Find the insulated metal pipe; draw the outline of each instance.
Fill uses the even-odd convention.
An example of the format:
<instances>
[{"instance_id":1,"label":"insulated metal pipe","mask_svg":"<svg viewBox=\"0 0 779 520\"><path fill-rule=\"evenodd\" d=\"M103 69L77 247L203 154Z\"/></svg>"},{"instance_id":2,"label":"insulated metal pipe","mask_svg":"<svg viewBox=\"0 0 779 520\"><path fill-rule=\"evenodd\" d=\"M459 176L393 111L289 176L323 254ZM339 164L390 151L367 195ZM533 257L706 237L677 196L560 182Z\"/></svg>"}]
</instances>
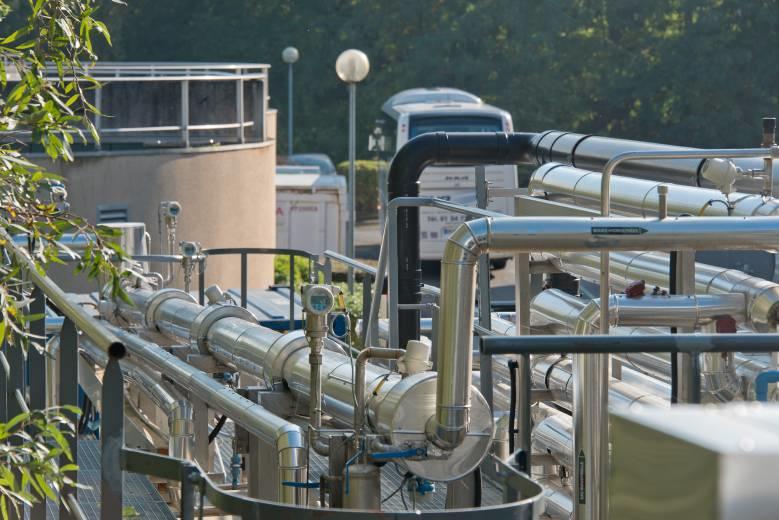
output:
<instances>
[{"instance_id":1,"label":"insulated metal pipe","mask_svg":"<svg viewBox=\"0 0 779 520\"><path fill-rule=\"evenodd\" d=\"M538 134L534 141L534 152L536 163L540 165L551 162L570 164L577 168L601 172L609 160L619 154L628 151L648 151L665 150L693 152L699 149L656 143L630 140L552 130ZM620 165L614 175L694 186L711 187L711 184L700 176L707 160L703 159L688 158L677 160L637 161ZM762 193L763 181L749 176L741 176L736 183L737 188L748 193ZM765 167L761 159L736 159L736 165L745 170L759 170Z\"/></svg>"},{"instance_id":2,"label":"insulated metal pipe","mask_svg":"<svg viewBox=\"0 0 779 520\"><path fill-rule=\"evenodd\" d=\"M366 382L365 374L367 361L372 358L392 360L396 360L405 354L405 350L399 349L368 347L360 352L355 361L355 379L354 384L356 401L355 406L354 428L358 435L363 431L365 420L365 388Z\"/></svg>"},{"instance_id":3,"label":"insulated metal pipe","mask_svg":"<svg viewBox=\"0 0 779 520\"><path fill-rule=\"evenodd\" d=\"M689 214L704 216L766 216L779 215L779 200L755 194L734 192L726 196L718 190L675 184L668 185L661 182L626 177L614 176L611 181L611 205L620 211L643 216L653 216L659 214L660 206L659 191L663 185L668 186L667 200L669 215ZM592 208L599 207L602 176L600 172L588 171L557 163L547 163L535 170L530 179L529 188L536 195L543 193L553 200L560 198L571 199L574 204Z\"/></svg>"},{"instance_id":4,"label":"insulated metal pipe","mask_svg":"<svg viewBox=\"0 0 779 520\"><path fill-rule=\"evenodd\" d=\"M301 403L310 401L311 373L308 344L302 330L280 335L242 317L234 317L222 305L202 307L182 297L160 291L154 294L133 295L143 312L129 311L119 305L120 315L131 321L141 319L147 324L180 341L195 338L217 359L261 378L271 385L282 382ZM367 400L368 416L372 430L386 437L390 443L412 443L422 444L426 442L425 427L435 412L434 395L437 377L436 373L424 372L402 378L378 366L367 364L365 396ZM475 391L472 405L477 423L467 435L468 441L450 451L446 457L398 461L418 476L432 480L443 481L460 478L478 466L489 450L493 434L493 423L484 419L492 416L489 407L479 392ZM347 356L327 349L323 354L321 371L322 379L323 410L332 417L335 424L349 427L353 426L355 409L352 364ZM172 327L159 317L169 315L173 306L193 321L187 334L182 327ZM218 312L219 320L199 319L202 315L207 318ZM183 325L186 320L179 316L178 322Z\"/></svg>"},{"instance_id":5,"label":"insulated metal pipe","mask_svg":"<svg viewBox=\"0 0 779 520\"><path fill-rule=\"evenodd\" d=\"M746 298L747 326L759 332L771 332L776 330L779 313L779 284L746 274L741 271L695 263L695 292L699 294L743 294ZM664 253L631 251L633 252L613 252L610 256L611 266L610 283L620 290L636 280L645 280L646 285L669 289L669 255ZM548 253L544 256L554 263L558 269L597 283L601 275L599 254L595 253L581 252ZM706 249L712 249L712 243Z\"/></svg>"},{"instance_id":6,"label":"insulated metal pipe","mask_svg":"<svg viewBox=\"0 0 779 520\"><path fill-rule=\"evenodd\" d=\"M209 407L223 412L248 431L275 447L278 459L278 497L281 502L302 505L306 505L306 491L304 487L283 484L286 482L305 483L307 471L305 436L300 427L277 416L258 404L235 393L212 378L154 344L146 341L113 325L105 325L109 330L126 345L129 352L153 366L158 367L165 377L191 392L206 403Z\"/></svg>"},{"instance_id":7,"label":"insulated metal pipe","mask_svg":"<svg viewBox=\"0 0 779 520\"><path fill-rule=\"evenodd\" d=\"M610 295L608 300L610 325L635 326L655 326L682 327L696 329L719 318L731 317L739 324L745 320L745 300L743 294L728 294L695 296L677 295L666 295L631 297L622 294ZM599 300L592 300L579 315L574 334L579 335L597 334L601 312L601 305Z\"/></svg>"},{"instance_id":8,"label":"insulated metal pipe","mask_svg":"<svg viewBox=\"0 0 779 520\"><path fill-rule=\"evenodd\" d=\"M390 200L400 197L414 197L419 195L419 178L425 168L434 165L530 164L531 160L531 141L536 134L514 133L451 133L438 132L423 134L408 141L393 158L388 175L388 195ZM398 209L398 256L399 276L398 285L399 291L398 300L399 304L417 304L421 302L420 288L421 284L421 266L419 248L419 209L415 207L403 207ZM419 339L419 310L401 310L399 314L399 346L405 346L410 339Z\"/></svg>"},{"instance_id":9,"label":"insulated metal pipe","mask_svg":"<svg viewBox=\"0 0 779 520\"><path fill-rule=\"evenodd\" d=\"M172 457L187 460L193 460L194 448L194 421L192 404L180 396L175 396L167 389L156 378L127 358L124 358L121 363L121 368L124 375L135 383L143 393L149 397L168 416L168 427L169 437L168 454ZM81 345L86 351L86 355L104 369L108 362L108 356L92 343L89 338L83 337L80 341Z\"/></svg>"},{"instance_id":10,"label":"insulated metal pipe","mask_svg":"<svg viewBox=\"0 0 779 520\"><path fill-rule=\"evenodd\" d=\"M448 238L442 261L441 316L438 327L438 370L442 374L437 383L436 415L427 428L429 439L446 450L459 445L468 429L472 361L471 352L471 336L475 290L475 266L479 255L487 251L526 252L549 250L580 251L596 249L607 252L613 250L726 249L761 249L775 246L779 239L779 217L733 219L727 218L672 218L657 220L614 218L506 218L480 218L463 224ZM607 446L598 440L597 446L582 446L582 467L586 467L586 487L579 501L586 504L585 517L598 517L605 506L605 474L599 471L607 467ZM605 359L589 356L597 360L595 367L581 366L575 383L581 392L587 391L599 403L592 418L600 431L607 431L607 364ZM600 331L608 332L609 318L602 311ZM581 409L576 415L582 420ZM593 457L600 462L592 463Z\"/></svg>"}]
</instances>

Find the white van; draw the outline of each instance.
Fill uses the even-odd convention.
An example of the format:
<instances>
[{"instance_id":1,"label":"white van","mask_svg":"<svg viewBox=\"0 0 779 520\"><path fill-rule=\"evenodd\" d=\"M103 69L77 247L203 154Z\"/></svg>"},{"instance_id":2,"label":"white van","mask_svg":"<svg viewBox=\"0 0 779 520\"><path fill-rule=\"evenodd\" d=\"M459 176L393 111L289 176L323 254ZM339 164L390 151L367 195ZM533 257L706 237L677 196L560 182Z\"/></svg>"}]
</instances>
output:
<instances>
[{"instance_id":1,"label":"white van","mask_svg":"<svg viewBox=\"0 0 779 520\"><path fill-rule=\"evenodd\" d=\"M479 97L461 90L450 88L417 88L396 93L383 104L382 110L396 122L396 152L410 139L424 133L441 131L450 132L513 132L512 116L506 111L484 103ZM436 197L471 206L476 206L475 183L475 168L471 166L426 167L420 178L420 196ZM420 208L420 259L439 261L442 255L446 238L465 220L465 216L433 208ZM514 165L486 166L486 178L493 188L517 188L517 169ZM496 198L489 204L488 209L513 215L513 201L509 198ZM499 256L492 259L494 265L504 264L506 259Z\"/></svg>"}]
</instances>

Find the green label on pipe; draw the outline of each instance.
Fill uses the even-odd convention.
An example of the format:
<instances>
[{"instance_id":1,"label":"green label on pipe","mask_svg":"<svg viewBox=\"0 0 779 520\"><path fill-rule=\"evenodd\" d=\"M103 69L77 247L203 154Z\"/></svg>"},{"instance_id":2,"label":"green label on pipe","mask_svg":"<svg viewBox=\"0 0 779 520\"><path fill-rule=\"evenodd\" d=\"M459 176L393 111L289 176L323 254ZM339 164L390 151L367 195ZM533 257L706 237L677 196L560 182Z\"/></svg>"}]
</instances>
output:
<instances>
[{"instance_id":1,"label":"green label on pipe","mask_svg":"<svg viewBox=\"0 0 779 520\"><path fill-rule=\"evenodd\" d=\"M640 235L648 232L648 230L644 228L635 226L599 226L591 228L591 235Z\"/></svg>"}]
</instances>

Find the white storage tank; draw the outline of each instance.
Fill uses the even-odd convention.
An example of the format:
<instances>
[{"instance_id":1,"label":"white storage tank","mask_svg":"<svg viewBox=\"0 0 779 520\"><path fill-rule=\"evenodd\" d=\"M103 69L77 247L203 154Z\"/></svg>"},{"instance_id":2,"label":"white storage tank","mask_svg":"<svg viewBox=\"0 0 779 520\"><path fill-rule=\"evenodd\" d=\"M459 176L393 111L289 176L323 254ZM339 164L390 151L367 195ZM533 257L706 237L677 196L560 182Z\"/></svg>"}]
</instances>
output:
<instances>
[{"instance_id":1,"label":"white storage tank","mask_svg":"<svg viewBox=\"0 0 779 520\"><path fill-rule=\"evenodd\" d=\"M346 208L346 181L344 177L336 175L312 174L276 174L276 233L277 247L284 248L302 249L314 253L320 253L325 250L331 250L343 253L345 248L346 226L347 215Z\"/></svg>"}]
</instances>

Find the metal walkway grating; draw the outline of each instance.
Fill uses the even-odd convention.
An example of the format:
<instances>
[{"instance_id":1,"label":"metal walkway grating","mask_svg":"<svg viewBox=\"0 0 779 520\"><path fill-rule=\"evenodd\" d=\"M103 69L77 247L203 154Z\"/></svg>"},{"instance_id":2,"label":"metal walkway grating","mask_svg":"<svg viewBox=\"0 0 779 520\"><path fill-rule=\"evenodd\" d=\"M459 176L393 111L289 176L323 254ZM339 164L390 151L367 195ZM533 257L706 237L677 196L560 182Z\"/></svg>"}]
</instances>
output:
<instances>
[{"instance_id":1,"label":"metal walkway grating","mask_svg":"<svg viewBox=\"0 0 779 520\"><path fill-rule=\"evenodd\" d=\"M125 472L123 480L123 503L125 510L124 518L138 518L154 520L175 520L176 516L171 511L156 488L146 476ZM100 519L100 483L101 479L100 448L100 440L79 439L78 445L79 483L90 488L78 490L78 502L88 519ZM58 508L52 501L47 502L47 519L59 519Z\"/></svg>"}]
</instances>

